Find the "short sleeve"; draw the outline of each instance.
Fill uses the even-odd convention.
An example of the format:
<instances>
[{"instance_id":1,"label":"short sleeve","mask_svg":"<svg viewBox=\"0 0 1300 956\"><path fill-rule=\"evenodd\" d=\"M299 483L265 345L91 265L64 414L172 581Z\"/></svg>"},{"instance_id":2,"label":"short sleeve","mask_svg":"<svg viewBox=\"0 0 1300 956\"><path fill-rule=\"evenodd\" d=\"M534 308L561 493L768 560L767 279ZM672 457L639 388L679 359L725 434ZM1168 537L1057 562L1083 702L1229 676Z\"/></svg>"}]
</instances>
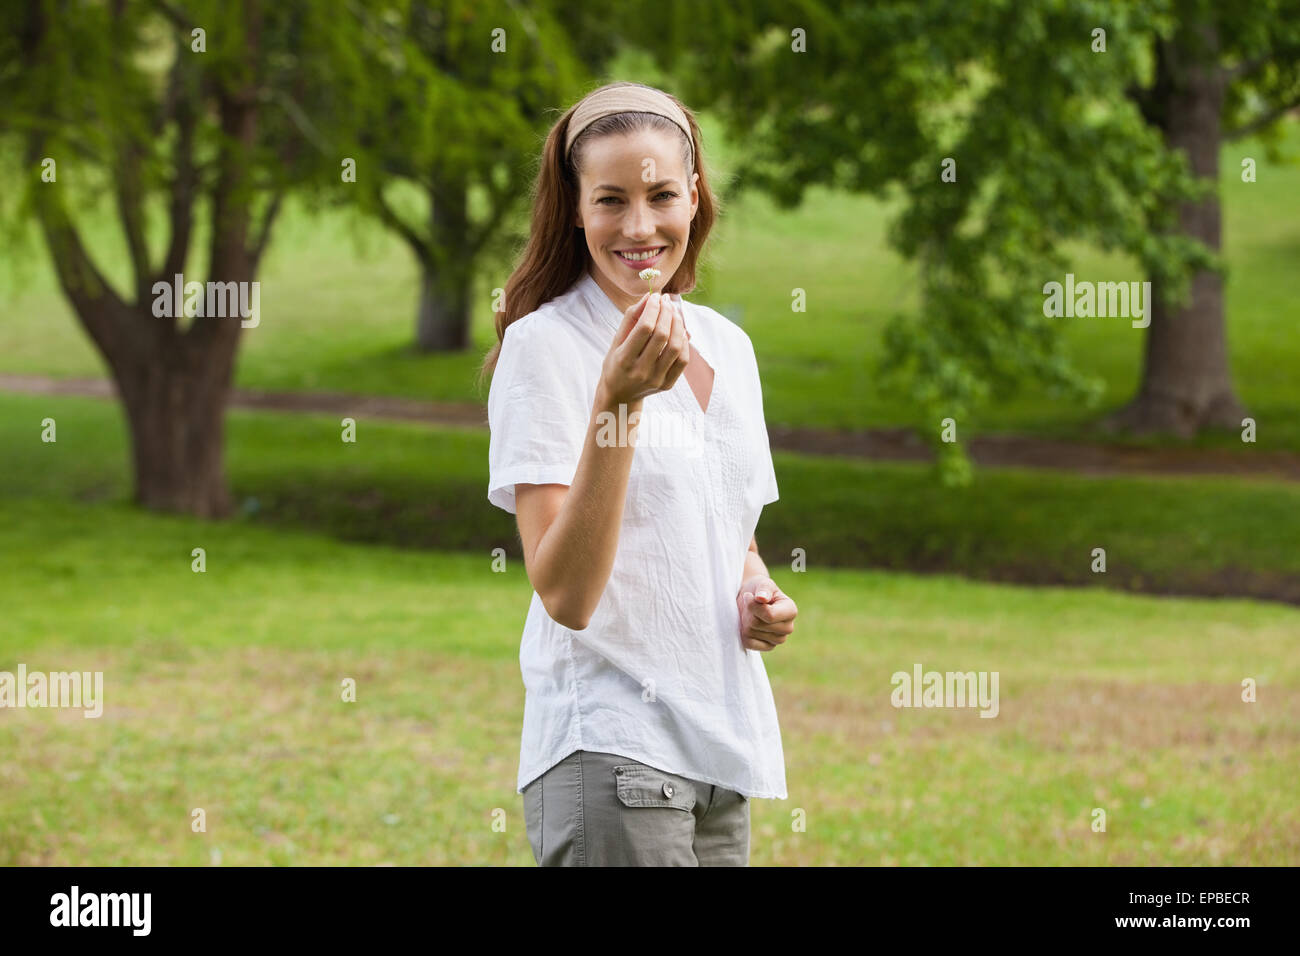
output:
<instances>
[{"instance_id":1,"label":"short sleeve","mask_svg":"<svg viewBox=\"0 0 1300 956\"><path fill-rule=\"evenodd\" d=\"M766 468L765 489L762 504L765 505L775 502L779 499L779 495L774 466L769 447L766 454Z\"/></svg>"},{"instance_id":2,"label":"short sleeve","mask_svg":"<svg viewBox=\"0 0 1300 956\"><path fill-rule=\"evenodd\" d=\"M489 390L488 415L490 432L488 501L511 514L516 514L515 483L572 485L585 441L591 410L577 346L561 323L541 321L530 315L507 326Z\"/></svg>"},{"instance_id":3,"label":"short sleeve","mask_svg":"<svg viewBox=\"0 0 1300 956\"><path fill-rule=\"evenodd\" d=\"M745 338L749 346L749 353L752 365L752 372L759 416L758 425L761 432L761 448L759 456L759 467L763 470L762 485L764 490L761 504L766 505L778 500L779 495L773 460L771 454L768 431L766 425L763 407L761 382L752 341L745 333Z\"/></svg>"}]
</instances>

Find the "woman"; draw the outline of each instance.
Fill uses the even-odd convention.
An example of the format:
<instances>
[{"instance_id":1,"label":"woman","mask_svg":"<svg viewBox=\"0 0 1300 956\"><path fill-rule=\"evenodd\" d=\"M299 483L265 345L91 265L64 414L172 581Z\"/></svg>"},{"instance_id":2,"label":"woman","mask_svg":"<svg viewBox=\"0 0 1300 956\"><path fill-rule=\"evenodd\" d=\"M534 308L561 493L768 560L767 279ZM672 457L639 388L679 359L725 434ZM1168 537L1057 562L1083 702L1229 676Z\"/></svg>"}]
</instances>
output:
<instances>
[{"instance_id":1,"label":"woman","mask_svg":"<svg viewBox=\"0 0 1300 956\"><path fill-rule=\"evenodd\" d=\"M762 507L778 498L753 347L744 331L711 309L681 300L694 287L697 262L717 212L700 156L700 133L694 118L677 99L651 87L621 82L596 89L564 114L547 138L537 181L530 238L496 318L498 341L483 366L494 373L489 396L489 501L516 516L533 595L521 642L520 664L526 691L518 788L524 797L526 829L538 865L748 865L750 797L786 799L783 752L775 707L761 654L785 642L798 609L768 575L753 535Z\"/></svg>"}]
</instances>

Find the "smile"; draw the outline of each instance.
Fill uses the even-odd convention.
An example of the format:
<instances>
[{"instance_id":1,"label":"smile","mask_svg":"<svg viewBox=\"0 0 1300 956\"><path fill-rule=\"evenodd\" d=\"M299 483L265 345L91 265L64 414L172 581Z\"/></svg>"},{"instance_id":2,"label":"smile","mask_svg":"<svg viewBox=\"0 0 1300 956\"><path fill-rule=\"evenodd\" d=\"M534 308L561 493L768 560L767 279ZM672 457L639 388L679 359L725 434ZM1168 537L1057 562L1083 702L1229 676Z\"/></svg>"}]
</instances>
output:
<instances>
[{"instance_id":1,"label":"smile","mask_svg":"<svg viewBox=\"0 0 1300 956\"><path fill-rule=\"evenodd\" d=\"M667 247L660 247L648 252L625 253L617 250L616 255L630 267L638 270L652 266L662 255Z\"/></svg>"}]
</instances>

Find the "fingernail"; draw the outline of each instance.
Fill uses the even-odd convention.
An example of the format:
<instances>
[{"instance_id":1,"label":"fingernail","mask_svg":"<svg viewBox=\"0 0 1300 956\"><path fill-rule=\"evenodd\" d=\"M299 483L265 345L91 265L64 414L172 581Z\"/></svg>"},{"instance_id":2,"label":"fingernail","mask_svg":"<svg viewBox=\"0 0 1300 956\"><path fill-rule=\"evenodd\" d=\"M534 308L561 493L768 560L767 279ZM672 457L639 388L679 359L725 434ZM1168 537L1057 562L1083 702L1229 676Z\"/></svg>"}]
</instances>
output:
<instances>
[{"instance_id":1,"label":"fingernail","mask_svg":"<svg viewBox=\"0 0 1300 956\"><path fill-rule=\"evenodd\" d=\"M761 599L765 600L769 599L770 595L769 591L763 590L757 591L757 597Z\"/></svg>"}]
</instances>

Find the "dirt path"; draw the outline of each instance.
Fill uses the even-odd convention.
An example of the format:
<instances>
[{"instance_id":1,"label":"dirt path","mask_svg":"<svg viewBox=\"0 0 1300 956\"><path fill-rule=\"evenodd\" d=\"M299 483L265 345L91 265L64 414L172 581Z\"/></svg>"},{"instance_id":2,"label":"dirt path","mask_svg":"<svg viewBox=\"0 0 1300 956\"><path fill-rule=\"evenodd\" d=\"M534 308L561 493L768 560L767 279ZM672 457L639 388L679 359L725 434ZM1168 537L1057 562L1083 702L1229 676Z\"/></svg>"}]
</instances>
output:
<instances>
[{"instance_id":1,"label":"dirt path","mask_svg":"<svg viewBox=\"0 0 1300 956\"><path fill-rule=\"evenodd\" d=\"M967 447L975 463L985 466L1058 469L1089 474L1215 475L1300 481L1300 455L1286 452L1252 451L1247 454L1220 449L1138 448L1112 444L1072 442L1021 435L972 438ZM486 407L475 403L435 402L402 398L319 392L268 392L250 389L235 389L231 407L344 415L359 418L417 421L438 425L487 428ZM908 429L877 429L841 431L799 427L768 426L772 449L882 461L927 461L933 456L922 440ZM13 392L117 399L112 381L104 379L55 379L47 376L0 373L0 389Z\"/></svg>"}]
</instances>

